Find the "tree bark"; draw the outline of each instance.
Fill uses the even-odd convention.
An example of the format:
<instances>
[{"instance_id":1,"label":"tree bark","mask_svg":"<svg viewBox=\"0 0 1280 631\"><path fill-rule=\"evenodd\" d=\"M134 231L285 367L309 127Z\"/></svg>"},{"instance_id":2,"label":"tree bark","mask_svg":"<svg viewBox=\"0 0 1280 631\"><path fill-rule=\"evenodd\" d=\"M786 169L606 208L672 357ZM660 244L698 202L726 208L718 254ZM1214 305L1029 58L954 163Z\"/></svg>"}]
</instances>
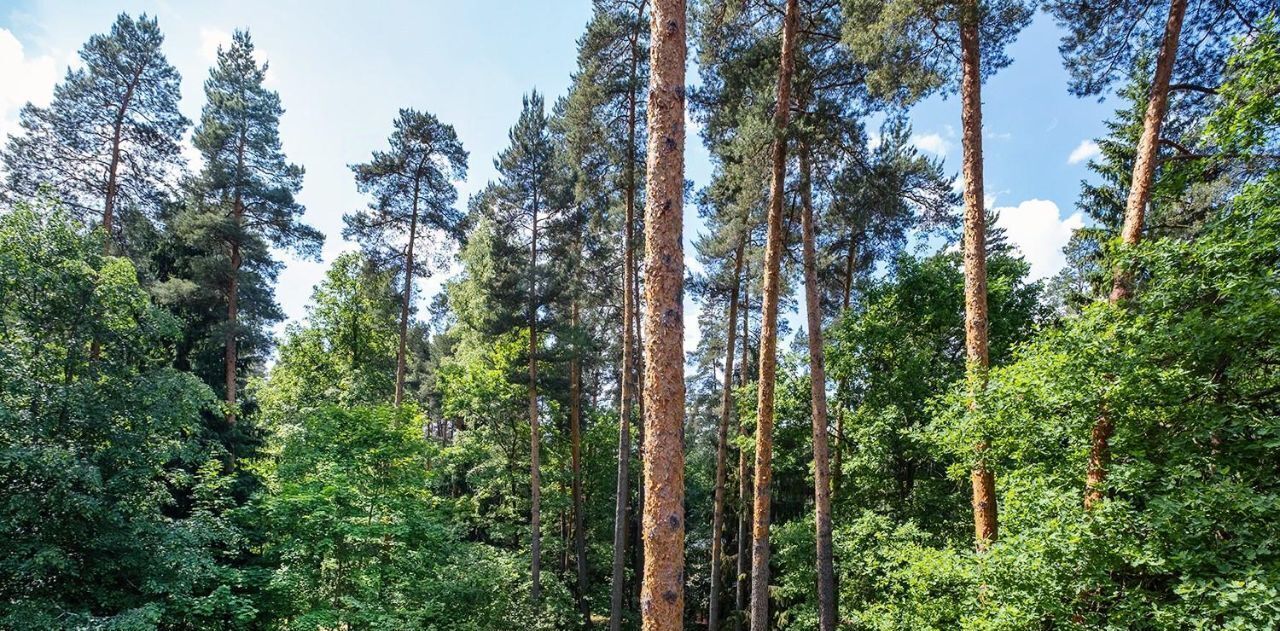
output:
<instances>
[{"instance_id":1,"label":"tree bark","mask_svg":"<svg viewBox=\"0 0 1280 631\"><path fill-rule=\"evenodd\" d=\"M835 442L832 455L832 494L833 498L839 495L841 486L843 453L845 446L844 423L846 415L848 411L837 404ZM842 301L842 312L847 312L850 307L855 258L856 234L851 230L845 264ZM847 383L844 379L837 384L837 400L840 401L840 395L846 391Z\"/></svg>"},{"instance_id":2,"label":"tree bark","mask_svg":"<svg viewBox=\"0 0 1280 631\"><path fill-rule=\"evenodd\" d=\"M683 448L685 393L683 370L683 254L682 231L684 180L686 27L685 0L653 0L651 16L650 85L648 100L648 139L645 234L646 238L644 335L645 341L645 388L644 515L643 523L644 569L640 608L644 631L682 630L684 610L684 453Z\"/></svg>"},{"instance_id":3,"label":"tree bark","mask_svg":"<svg viewBox=\"0 0 1280 631\"><path fill-rule=\"evenodd\" d=\"M528 309L529 347L528 371L529 379L528 389L530 432L531 519L531 577L532 581L531 596L535 603L539 601L541 592L540 577L540 467L539 460L540 435L537 398L537 330L536 326L537 308L536 268L537 262L538 218L538 199L535 191L531 227L530 290L530 300Z\"/></svg>"},{"instance_id":4,"label":"tree bark","mask_svg":"<svg viewBox=\"0 0 1280 631\"><path fill-rule=\"evenodd\" d=\"M978 16L979 8L977 0L968 0L962 5L960 31L962 76L961 81L964 193L964 255L966 359L971 410L976 408L977 395L986 388L988 365L988 322L982 151L981 92ZM979 438L975 448L979 458L971 472L972 498L976 548L984 551L997 537L997 509L993 473L981 457L987 446L984 438Z\"/></svg>"},{"instance_id":5,"label":"tree bark","mask_svg":"<svg viewBox=\"0 0 1280 631\"><path fill-rule=\"evenodd\" d=\"M1169 86L1176 58L1182 24L1188 0L1171 0L1170 8L1144 117L1142 134L1139 140L1121 235L1122 241L1126 246L1135 246L1140 240L1144 222L1145 209L1150 200L1161 130L1168 103ZM1086 475L1085 508L1090 509L1101 499L1110 459L1110 440L1114 432L1114 422L1105 408L1100 413L1091 434L1091 446ZM1132 295L1132 272L1122 266L1115 270L1110 302L1116 305Z\"/></svg>"},{"instance_id":6,"label":"tree bark","mask_svg":"<svg viewBox=\"0 0 1280 631\"><path fill-rule=\"evenodd\" d=\"M711 550L708 629L717 630L720 626L720 602L722 575L723 534L727 456L728 426L733 410L733 378L737 323L737 312L745 246L745 238L735 252L735 272L728 310L726 355L721 406L721 417L718 429Z\"/></svg>"},{"instance_id":7,"label":"tree bark","mask_svg":"<svg viewBox=\"0 0 1280 631\"><path fill-rule=\"evenodd\" d=\"M787 0L783 25L782 42L777 87L777 101L773 120L772 171L767 226L760 349L756 446L751 611L751 631L764 631L769 626L769 581L772 445L776 367L778 302L780 266L785 242L783 231L783 198L785 191L787 131L791 97L791 87L798 26L798 0Z\"/></svg>"},{"instance_id":8,"label":"tree bark","mask_svg":"<svg viewBox=\"0 0 1280 631\"><path fill-rule=\"evenodd\" d=\"M738 476L739 487L737 553L737 562L735 586L735 606L734 627L735 631L741 631L747 602L747 588L749 584L750 567L747 542L750 537L751 525L750 519L751 489L750 463L746 449L739 449ZM740 383L745 385L749 368L749 357L748 353L750 312L749 267L744 259L744 274L745 282L742 286L743 301L742 316L742 355L740 375ZM743 419L739 417L738 430L739 436L744 437L749 435ZM745 243L750 235L748 231L743 238ZM743 259L747 255L744 250Z\"/></svg>"},{"instance_id":9,"label":"tree bark","mask_svg":"<svg viewBox=\"0 0 1280 631\"><path fill-rule=\"evenodd\" d=\"M225 401L228 407L225 418L228 425L234 425L236 421L238 343L237 345L239 272L242 262L240 248L240 233L243 223L244 207L241 189L244 168L245 130L242 125L239 135L237 149L236 181L232 207L232 216L235 232L230 245L230 276L228 284L228 319L225 337L224 369L225 373Z\"/></svg>"},{"instance_id":10,"label":"tree bark","mask_svg":"<svg viewBox=\"0 0 1280 631\"><path fill-rule=\"evenodd\" d=\"M415 179L413 204L408 241L406 248L406 257L404 270L405 274L399 326L399 341L398 345L394 400L395 406L400 407L403 401L404 383L406 370L407 338L407 330L412 298L414 266L414 249L418 216L420 184L420 179Z\"/></svg>"},{"instance_id":11,"label":"tree bark","mask_svg":"<svg viewBox=\"0 0 1280 631\"><path fill-rule=\"evenodd\" d=\"M1143 227L1145 210L1150 200L1161 130L1168 103L1169 86L1176 59L1181 28L1187 5L1187 0L1171 0L1162 43L1156 61L1156 66L1144 117L1142 134L1137 145L1133 170L1121 235L1123 243L1128 246L1136 245L1140 240ZM1128 298L1132 291L1131 273L1122 267L1115 271L1110 301L1116 303Z\"/></svg>"},{"instance_id":12,"label":"tree bark","mask_svg":"<svg viewBox=\"0 0 1280 631\"><path fill-rule=\"evenodd\" d=\"M576 594L578 605L586 627L590 627L590 609L586 599L587 591L587 566L585 542L585 525L582 476L581 430L581 364L576 347L570 361L570 421L573 507L573 542L576 570ZM579 324L579 307L576 298L571 307L571 327L576 330Z\"/></svg>"},{"instance_id":13,"label":"tree bark","mask_svg":"<svg viewBox=\"0 0 1280 631\"><path fill-rule=\"evenodd\" d=\"M834 631L836 623L836 602L833 560L830 469L828 439L828 415L823 347L822 317L818 289L814 216L812 202L812 179L808 141L802 141L799 147L799 166L801 174L800 192L802 205L803 258L810 367L815 494L815 532L819 630Z\"/></svg>"},{"instance_id":14,"label":"tree bark","mask_svg":"<svg viewBox=\"0 0 1280 631\"><path fill-rule=\"evenodd\" d=\"M634 154L637 120L638 34L633 33L630 43L631 61L630 82L628 97L628 154L626 168L625 226L623 230L622 333L622 353L620 377L620 407L615 508L610 616L610 631L621 631L623 603L625 595L625 570L629 489L630 445L630 426L634 393L635 362L634 358L635 342L633 334L635 304L633 291L635 270L634 245L636 174L636 162Z\"/></svg>"}]
</instances>

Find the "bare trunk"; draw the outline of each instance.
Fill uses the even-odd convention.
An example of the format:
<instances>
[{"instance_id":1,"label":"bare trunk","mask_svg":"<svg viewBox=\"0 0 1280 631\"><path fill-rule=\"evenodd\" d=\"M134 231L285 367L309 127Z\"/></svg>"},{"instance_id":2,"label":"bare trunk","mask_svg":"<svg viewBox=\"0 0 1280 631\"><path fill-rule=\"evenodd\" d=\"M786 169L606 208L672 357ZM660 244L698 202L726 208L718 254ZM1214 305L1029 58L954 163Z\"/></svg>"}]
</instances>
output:
<instances>
[{"instance_id":1,"label":"bare trunk","mask_svg":"<svg viewBox=\"0 0 1280 631\"><path fill-rule=\"evenodd\" d=\"M1156 66L1144 119L1142 134L1137 145L1131 184L1127 201L1121 237L1125 246L1134 246L1140 241L1143 228L1145 211L1150 199L1161 131L1168 102L1169 87L1176 58L1183 18L1187 7L1187 0L1171 0L1162 43L1156 62ZM1106 410L1102 409L1091 433L1091 444L1084 502L1086 509L1092 508L1102 497L1110 456L1110 440L1114 432L1114 423ZM1132 293L1132 271L1122 267L1115 270L1110 301L1114 304L1126 300Z\"/></svg>"},{"instance_id":2,"label":"bare trunk","mask_svg":"<svg viewBox=\"0 0 1280 631\"><path fill-rule=\"evenodd\" d=\"M1161 130L1168 103L1169 86L1176 59L1182 22L1187 6L1187 0L1171 0L1163 40L1157 57L1155 70L1143 123L1143 130L1137 146L1130 189L1127 199L1121 237L1124 244L1130 246L1139 243L1143 227L1145 210L1150 200ZM1127 298L1132 292L1132 279L1129 270L1116 269L1110 300L1114 303Z\"/></svg>"},{"instance_id":3,"label":"bare trunk","mask_svg":"<svg viewBox=\"0 0 1280 631\"><path fill-rule=\"evenodd\" d=\"M735 585L735 606L734 627L735 631L741 631L747 600L750 570L747 540L750 538L751 524L750 520L751 488L750 464L747 449L739 449L738 476L739 488L737 548L737 561ZM741 383L745 385L749 368L749 358L748 354L750 310L750 276L748 267L744 259L744 276L746 280L742 286L743 301L742 312L742 354L740 377ZM738 427L739 436L744 437L748 436L746 425L740 416ZM744 242L748 240L749 232L744 235ZM743 259L747 256L744 250Z\"/></svg>"},{"instance_id":4,"label":"bare trunk","mask_svg":"<svg viewBox=\"0 0 1280 631\"><path fill-rule=\"evenodd\" d=\"M239 271L241 259L238 243L232 243L231 248L231 272L227 288L228 308L227 312L228 320L225 335L224 369L225 373L225 402L228 407L225 417L226 423L235 425L237 415L234 410L237 402L237 373L238 351L237 344ZM239 211L236 211L236 222L239 223ZM236 202L238 208L240 202Z\"/></svg>"},{"instance_id":5,"label":"bare trunk","mask_svg":"<svg viewBox=\"0 0 1280 631\"><path fill-rule=\"evenodd\" d=\"M633 34L631 41L631 83L628 98L628 153L626 171L625 225L623 230L622 333L622 353L620 377L620 408L612 572L610 611L610 631L621 631L623 604L625 593L625 570L629 489L630 443L630 426L634 396L633 380L635 375L633 324L635 307L633 292L635 267L633 242L634 238L636 183L635 156L630 154L634 148L637 123L637 98L638 34Z\"/></svg>"},{"instance_id":6,"label":"bare trunk","mask_svg":"<svg viewBox=\"0 0 1280 631\"><path fill-rule=\"evenodd\" d=\"M844 423L847 410L837 405L836 419L835 442L832 455L832 494L833 498L839 495L841 486L843 453L845 446ZM850 307L856 247L856 235L851 231L845 265L842 304L842 311L847 311ZM837 400L840 401L840 395L846 391L847 383L842 380L837 386Z\"/></svg>"},{"instance_id":7,"label":"bare trunk","mask_svg":"<svg viewBox=\"0 0 1280 631\"><path fill-rule=\"evenodd\" d=\"M721 406L721 417L718 429L711 550L708 629L717 630L720 626L720 602L722 575L723 534L727 456L728 427L733 411L733 400L732 396L738 301L745 246L745 241L739 245L735 255L735 275L728 309L726 355Z\"/></svg>"},{"instance_id":8,"label":"bare trunk","mask_svg":"<svg viewBox=\"0 0 1280 631\"><path fill-rule=\"evenodd\" d=\"M590 627L590 611L586 600L587 588L587 567L585 543L582 477L581 430L581 366L576 347L570 361L570 421L573 509L573 542L576 570L576 594L578 605L586 626ZM575 298L571 308L572 328L577 329L579 322L579 307Z\"/></svg>"},{"instance_id":9,"label":"bare trunk","mask_svg":"<svg viewBox=\"0 0 1280 631\"><path fill-rule=\"evenodd\" d=\"M683 443L685 404L682 300L684 271L682 233L684 179L686 24L685 0L653 0L651 19L651 71L648 101L648 139L645 234L646 238L644 339L645 343L645 426L643 532L644 562L640 609L644 631L665 631L683 629L684 601L684 450Z\"/></svg>"},{"instance_id":10,"label":"bare trunk","mask_svg":"<svg viewBox=\"0 0 1280 631\"><path fill-rule=\"evenodd\" d=\"M541 588L540 581L540 521L540 468L539 459L540 435L537 396L537 329L536 325L537 309L537 278L538 200L535 192L531 227L530 294L528 312L529 343L528 374L529 378L528 391L530 430L531 523L531 559L532 599L537 603L540 599Z\"/></svg>"},{"instance_id":11,"label":"bare trunk","mask_svg":"<svg viewBox=\"0 0 1280 631\"><path fill-rule=\"evenodd\" d=\"M808 142L802 142L799 148L801 183L803 258L810 366L815 495L816 558L819 624L820 631L834 631L836 622L836 603L833 561L830 470L828 440L828 411L827 407L821 307L818 291L814 216L812 204L810 156Z\"/></svg>"},{"instance_id":12,"label":"bare trunk","mask_svg":"<svg viewBox=\"0 0 1280 631\"><path fill-rule=\"evenodd\" d=\"M405 260L403 292L399 326L399 338L395 384L394 404L398 407L403 403L404 382L406 370L407 336L408 323L412 298L414 266L414 251L418 214L420 180L415 180L413 205Z\"/></svg>"},{"instance_id":13,"label":"bare trunk","mask_svg":"<svg viewBox=\"0 0 1280 631\"><path fill-rule=\"evenodd\" d=\"M783 199L785 192L787 129L789 118L791 87L798 26L798 0L787 0L783 27L781 55L777 86L777 100L773 121L772 171L767 225L759 366L758 403L756 447L751 612L751 630L764 631L769 626L769 578L772 459L772 441L776 369L778 301L780 267L785 241L783 230Z\"/></svg>"},{"instance_id":14,"label":"bare trunk","mask_svg":"<svg viewBox=\"0 0 1280 631\"><path fill-rule=\"evenodd\" d=\"M982 151L981 90L978 19L978 0L967 0L962 8L960 32L962 71L961 94L962 106L964 198L964 256L966 359L970 393L970 406L975 408L977 396L986 387L988 364L988 322ZM997 509L993 473L981 458L986 448L985 439L980 437L975 448L979 458L971 473L976 547L983 551L997 537Z\"/></svg>"}]
</instances>

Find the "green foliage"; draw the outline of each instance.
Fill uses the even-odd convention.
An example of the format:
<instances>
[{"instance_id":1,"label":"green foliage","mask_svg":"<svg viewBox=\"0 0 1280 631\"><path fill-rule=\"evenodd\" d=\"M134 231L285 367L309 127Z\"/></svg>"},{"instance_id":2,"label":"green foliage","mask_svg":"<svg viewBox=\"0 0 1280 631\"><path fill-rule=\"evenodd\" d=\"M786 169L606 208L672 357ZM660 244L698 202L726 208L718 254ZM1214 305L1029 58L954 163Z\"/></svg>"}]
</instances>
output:
<instances>
[{"instance_id":1,"label":"green foliage","mask_svg":"<svg viewBox=\"0 0 1280 631\"><path fill-rule=\"evenodd\" d=\"M231 511L225 453L204 429L201 414L216 409L212 391L193 377L166 367L178 325L171 315L152 306L127 259L101 256L100 233L87 233L57 208L20 206L0 220L0 470L0 626L15 629L76 628L237 628L247 626L258 614L243 590L249 577L229 563L244 545Z\"/></svg>"},{"instance_id":2,"label":"green foliage","mask_svg":"<svg viewBox=\"0 0 1280 631\"><path fill-rule=\"evenodd\" d=\"M319 408L281 425L272 441L273 457L262 464L268 491L259 500L271 537L266 550L277 568L270 581L277 627L291 629L325 629L343 626L376 629L432 628L447 629L550 629L564 626L563 612L571 611L563 586L546 585L542 610L527 602L523 555L464 539L466 530L454 517L451 504L434 496L430 489L437 449L422 438L422 419L410 408L380 407Z\"/></svg>"},{"instance_id":3,"label":"green foliage","mask_svg":"<svg viewBox=\"0 0 1280 631\"><path fill-rule=\"evenodd\" d=\"M358 254L349 253L338 257L313 293L306 326L292 325L287 329L277 362L260 392L264 414L269 420L278 421L292 417L309 408L334 404L347 406L376 403L390 399L394 388L397 318L398 305L390 287L392 274L374 269Z\"/></svg>"}]
</instances>

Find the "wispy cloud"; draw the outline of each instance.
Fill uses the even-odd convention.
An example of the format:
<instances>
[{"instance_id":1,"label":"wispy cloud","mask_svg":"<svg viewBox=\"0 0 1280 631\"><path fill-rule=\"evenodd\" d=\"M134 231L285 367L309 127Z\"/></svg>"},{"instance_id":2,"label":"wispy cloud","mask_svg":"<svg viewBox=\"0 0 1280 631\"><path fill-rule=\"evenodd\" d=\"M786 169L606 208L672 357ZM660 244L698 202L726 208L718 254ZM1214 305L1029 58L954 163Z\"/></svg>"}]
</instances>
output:
<instances>
[{"instance_id":1,"label":"wispy cloud","mask_svg":"<svg viewBox=\"0 0 1280 631\"><path fill-rule=\"evenodd\" d=\"M951 143L941 135L937 133L931 133L929 134L918 134L912 135L910 142L920 150L940 156L945 156L951 147Z\"/></svg>"},{"instance_id":2,"label":"wispy cloud","mask_svg":"<svg viewBox=\"0 0 1280 631\"><path fill-rule=\"evenodd\" d=\"M1087 139L1082 141L1070 154L1067 159L1067 163L1073 165L1082 163L1094 157L1101 155L1101 150L1098 144L1092 140Z\"/></svg>"}]
</instances>

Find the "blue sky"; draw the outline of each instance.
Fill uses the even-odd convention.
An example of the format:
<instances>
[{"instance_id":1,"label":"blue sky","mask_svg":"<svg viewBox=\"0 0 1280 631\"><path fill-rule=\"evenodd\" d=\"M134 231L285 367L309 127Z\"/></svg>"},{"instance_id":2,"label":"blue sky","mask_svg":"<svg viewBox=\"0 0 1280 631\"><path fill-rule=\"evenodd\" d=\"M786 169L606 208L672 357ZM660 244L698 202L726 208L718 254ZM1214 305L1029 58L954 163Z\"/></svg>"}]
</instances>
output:
<instances>
[{"instance_id":1,"label":"blue sky","mask_svg":"<svg viewBox=\"0 0 1280 631\"><path fill-rule=\"evenodd\" d=\"M519 113L521 95L534 87L553 98L563 93L575 66L576 40L590 15L590 0L469 0L465 2L176 2L165 0L133 0L113 3L40 0L0 0L0 135L13 131L23 102L47 103L53 86L76 60L76 51L91 34L108 30L118 11L155 15L166 37L165 53L183 76L183 112L196 121L203 102L202 85L216 48L236 28L250 28L261 57L271 62L267 85L280 93L286 111L281 123L282 142L288 157L308 170L300 200L307 208L306 221L327 233L323 263L305 262L287 256L277 295L290 319L302 318L312 287L333 257L354 247L341 239L342 213L364 206L347 166L383 146L399 107L426 109L454 126L471 157L469 178L458 185L462 201L494 176L492 158L507 144L507 131ZM1039 16L1009 51L1015 62L984 85L985 185L989 205L1001 211L1001 223L1031 263L1035 277L1051 276L1062 263L1060 248L1081 220L1074 207L1091 140L1101 135L1113 105L1070 97L1057 49L1058 30L1046 16ZM949 172L959 171L959 100L932 98L911 111L916 145L944 158ZM686 175L701 187L711 170L694 129L690 129ZM691 241L700 228L693 207L686 208L686 240ZM419 301L423 306L440 285L439 277L419 286ZM696 325L687 332L686 346L694 344ZM697 323L692 307L685 321Z\"/></svg>"}]
</instances>

